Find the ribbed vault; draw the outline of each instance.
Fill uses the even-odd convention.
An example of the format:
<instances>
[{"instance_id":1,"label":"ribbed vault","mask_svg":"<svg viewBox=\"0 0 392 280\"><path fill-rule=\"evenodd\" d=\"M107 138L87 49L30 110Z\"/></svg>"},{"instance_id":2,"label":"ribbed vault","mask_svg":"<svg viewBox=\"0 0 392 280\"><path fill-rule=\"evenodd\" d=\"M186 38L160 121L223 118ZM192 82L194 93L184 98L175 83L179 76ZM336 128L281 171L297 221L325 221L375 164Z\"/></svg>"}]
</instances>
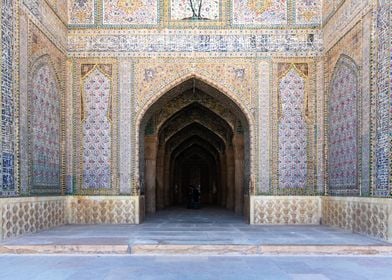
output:
<instances>
[{"instance_id":1,"label":"ribbed vault","mask_svg":"<svg viewBox=\"0 0 392 280\"><path fill-rule=\"evenodd\" d=\"M247 193L248 172L249 166L245 165L246 159L249 142L246 138L248 134L248 125L244 116L239 108L226 96L209 86L195 79L191 79L172 89L152 106L147 112L142 122L141 131L144 131L141 150L144 157L141 163L143 183L142 190L146 198L146 213L152 213L163 208L176 205L186 205L190 185L200 188L201 200L202 205L214 205L231 209L239 214L243 212L244 202L244 197Z\"/></svg>"}]
</instances>

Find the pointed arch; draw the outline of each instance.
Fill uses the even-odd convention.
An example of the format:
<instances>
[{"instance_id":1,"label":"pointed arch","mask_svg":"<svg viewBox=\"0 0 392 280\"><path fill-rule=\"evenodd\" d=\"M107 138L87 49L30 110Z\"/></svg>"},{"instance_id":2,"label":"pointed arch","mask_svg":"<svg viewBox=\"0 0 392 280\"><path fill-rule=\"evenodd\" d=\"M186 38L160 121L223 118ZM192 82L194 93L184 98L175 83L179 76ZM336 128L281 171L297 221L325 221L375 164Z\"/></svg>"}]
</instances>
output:
<instances>
[{"instance_id":1,"label":"pointed arch","mask_svg":"<svg viewBox=\"0 0 392 280\"><path fill-rule=\"evenodd\" d=\"M52 61L49 55L45 54L40 56L32 63L29 74L29 84L28 101L30 105L28 117L29 142L30 168L29 166L30 179L29 186L31 193L46 193L51 194L62 193L62 183L63 153L61 145L62 139L62 121L63 117L62 110L62 97L59 78L56 72Z\"/></svg>"},{"instance_id":2,"label":"pointed arch","mask_svg":"<svg viewBox=\"0 0 392 280\"><path fill-rule=\"evenodd\" d=\"M154 105L164 98L164 96L172 90L190 80L195 80L210 88L214 91L215 97L221 98L230 101L241 116L242 117L242 121L246 126L246 140L249 147L245 152L248 153L247 159L247 163L250 167L249 174L246 174L246 177L253 177L255 172L254 168L255 164L254 153L256 149L255 132L255 120L253 115L243 103L238 93L229 89L213 79L201 73L190 72L171 81L169 81L162 87L152 94L148 101L144 103L140 110L136 114L134 125L135 135L135 148L136 146L135 162L139 162L143 159L141 157L143 154L143 147L141 147L141 137L144 132L140 130L148 120L149 111L151 111ZM139 165L134 165L132 172L134 175L133 189L139 186L141 178L140 179Z\"/></svg>"},{"instance_id":3,"label":"pointed arch","mask_svg":"<svg viewBox=\"0 0 392 280\"><path fill-rule=\"evenodd\" d=\"M358 112L360 98L359 75L359 68L353 59L346 55L341 55L335 65L330 84L327 101L328 122L327 124L328 148L327 146L328 176L328 193L335 195L360 195L360 190L359 181L360 143L359 126L360 128L360 118Z\"/></svg>"},{"instance_id":4,"label":"pointed arch","mask_svg":"<svg viewBox=\"0 0 392 280\"><path fill-rule=\"evenodd\" d=\"M111 164L113 152L112 146L112 128L111 109L112 87L112 76L103 70L103 66L95 64L88 68L82 77L81 90L81 118L82 140L82 157L81 164L82 170L81 183L81 187L85 189L102 190L107 190L112 188L112 175Z\"/></svg>"},{"instance_id":5,"label":"pointed arch","mask_svg":"<svg viewBox=\"0 0 392 280\"><path fill-rule=\"evenodd\" d=\"M306 77L293 63L284 73L280 78L279 83L279 92L278 92L280 112L278 135L279 150L278 153L278 179L279 187L283 190L305 190L307 186L308 164L307 150L308 146L308 131L306 117L303 109L306 102Z\"/></svg>"},{"instance_id":6,"label":"pointed arch","mask_svg":"<svg viewBox=\"0 0 392 280\"><path fill-rule=\"evenodd\" d=\"M218 92L222 94L235 104L241 111L245 115L247 123L249 123L249 129L253 129L254 119L253 115L243 103L241 100L240 94L230 89L211 78L199 73L190 72L176 79L171 81L167 81L165 85L160 89L151 94L151 98L145 103L143 105L136 115L135 126L137 130L140 125L142 120L145 116L146 112L151 108L151 106L164 96L167 93L178 86L189 80L197 80L214 89Z\"/></svg>"},{"instance_id":7,"label":"pointed arch","mask_svg":"<svg viewBox=\"0 0 392 280\"><path fill-rule=\"evenodd\" d=\"M149 91L147 101L138 113L134 123L136 149L135 162L139 165L134 167L133 172L134 176L133 189L145 196L147 213L153 213L158 210L178 202L173 200L175 180L173 176L179 176L178 167L170 159L172 154L166 148L168 139L165 135L169 136L187 126L194 123L200 123L203 128L211 132L218 133L222 138L223 146L222 155L215 159L217 168L222 171L216 173L216 180L220 185L221 192L213 194L213 202L232 210L239 214L243 213L243 206L248 204L248 185L252 174L254 149L254 118L248 110L241 97L221 86L213 80L208 79L201 75L191 73L168 83L155 93ZM193 102L186 106L179 106L177 97L190 91ZM220 116L221 108L216 108L223 104L228 109L234 118ZM210 95L210 99L196 98L200 94ZM159 114L164 106L171 108L162 115ZM145 135L147 124L149 134ZM182 187L187 184L183 180ZM212 104L204 105L205 101ZM160 122L164 125L157 127ZM209 113L209 118L204 116ZM224 185L225 181L229 182Z\"/></svg>"}]
</instances>

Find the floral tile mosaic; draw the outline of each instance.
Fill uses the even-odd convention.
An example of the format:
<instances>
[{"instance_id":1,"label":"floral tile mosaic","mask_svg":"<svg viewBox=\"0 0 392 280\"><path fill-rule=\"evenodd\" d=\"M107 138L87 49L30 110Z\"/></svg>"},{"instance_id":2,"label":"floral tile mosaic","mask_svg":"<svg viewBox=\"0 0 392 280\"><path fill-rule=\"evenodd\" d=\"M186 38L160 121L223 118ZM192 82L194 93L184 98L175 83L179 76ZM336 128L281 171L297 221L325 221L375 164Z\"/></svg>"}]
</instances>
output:
<instances>
[{"instance_id":1,"label":"floral tile mosaic","mask_svg":"<svg viewBox=\"0 0 392 280\"><path fill-rule=\"evenodd\" d=\"M68 11L69 19L68 19L70 24L93 24L94 22L94 17L95 1L93 0L71 0L73 1L68 1Z\"/></svg>"},{"instance_id":2,"label":"floral tile mosaic","mask_svg":"<svg viewBox=\"0 0 392 280\"><path fill-rule=\"evenodd\" d=\"M358 144L357 140L358 136L358 107L357 103L358 99L358 73L357 66L348 58L343 56L338 62L335 70L331 86L331 90L328 102L329 123L328 124L329 128L328 133L329 137L328 158L329 162L328 171L329 179L328 186L331 194L350 195L356 195L359 193L358 182Z\"/></svg>"},{"instance_id":3,"label":"floral tile mosaic","mask_svg":"<svg viewBox=\"0 0 392 280\"><path fill-rule=\"evenodd\" d=\"M113 25L148 24L157 24L158 20L158 0L103 0L103 24Z\"/></svg>"},{"instance_id":4,"label":"floral tile mosaic","mask_svg":"<svg viewBox=\"0 0 392 280\"><path fill-rule=\"evenodd\" d=\"M233 24L240 25L255 25L260 24L273 25L286 24L288 19L288 13L287 9L288 1L286 0L279 0L275 1L269 0L262 1L254 0L232 0L232 20Z\"/></svg>"},{"instance_id":5,"label":"floral tile mosaic","mask_svg":"<svg viewBox=\"0 0 392 280\"><path fill-rule=\"evenodd\" d=\"M199 0L170 0L170 20L188 20L192 21L206 20L204 21L218 20L220 16L220 10L221 0L211 0L207 1Z\"/></svg>"}]
</instances>

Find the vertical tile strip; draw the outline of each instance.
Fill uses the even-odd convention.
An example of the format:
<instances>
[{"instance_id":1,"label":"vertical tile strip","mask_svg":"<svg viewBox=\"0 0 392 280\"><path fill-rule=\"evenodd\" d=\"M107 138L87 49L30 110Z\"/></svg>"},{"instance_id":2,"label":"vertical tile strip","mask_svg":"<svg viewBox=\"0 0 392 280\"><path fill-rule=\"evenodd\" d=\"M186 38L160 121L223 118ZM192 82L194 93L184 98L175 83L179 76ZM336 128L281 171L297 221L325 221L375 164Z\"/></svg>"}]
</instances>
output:
<instances>
[{"instance_id":1,"label":"vertical tile strip","mask_svg":"<svg viewBox=\"0 0 392 280\"><path fill-rule=\"evenodd\" d=\"M259 119L258 121L259 153L258 157L259 165L259 177L258 188L257 192L262 193L268 193L270 189L270 162L269 157L270 151L269 146L270 148L270 128L269 110L270 104L270 63L266 61L259 62L258 74L259 84L259 102L258 115Z\"/></svg>"}]
</instances>

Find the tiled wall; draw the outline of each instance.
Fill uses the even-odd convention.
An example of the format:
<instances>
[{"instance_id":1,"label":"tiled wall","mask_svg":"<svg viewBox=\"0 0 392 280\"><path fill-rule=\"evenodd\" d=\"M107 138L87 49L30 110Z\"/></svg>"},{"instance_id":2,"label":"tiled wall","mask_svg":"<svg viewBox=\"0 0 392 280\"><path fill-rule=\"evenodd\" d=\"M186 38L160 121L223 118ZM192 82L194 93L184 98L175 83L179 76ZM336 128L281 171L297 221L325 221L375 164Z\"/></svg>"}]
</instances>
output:
<instances>
[{"instance_id":1,"label":"tiled wall","mask_svg":"<svg viewBox=\"0 0 392 280\"><path fill-rule=\"evenodd\" d=\"M376 100L377 111L376 118L376 125L375 156L376 180L373 193L377 196L385 196L392 195L392 119L391 107L392 97L392 61L391 57L392 51L392 6L390 1L379 1L379 5L377 13L376 33L378 43L377 48L377 54L376 58L377 64L375 67L376 75L377 99Z\"/></svg>"},{"instance_id":2,"label":"tiled wall","mask_svg":"<svg viewBox=\"0 0 392 280\"><path fill-rule=\"evenodd\" d=\"M15 11L13 1L8 1L0 0L0 18L1 26L0 30L1 44L1 60L0 67L1 77L0 75L1 91L0 103L1 109L1 137L0 170L1 174L0 179L0 196L12 196L16 194L15 173L15 147L14 143L15 139L15 129L14 110L15 110L14 103L15 98L13 94L14 86L14 59L15 41L14 34L15 30L14 25L14 19Z\"/></svg>"},{"instance_id":3,"label":"tiled wall","mask_svg":"<svg viewBox=\"0 0 392 280\"><path fill-rule=\"evenodd\" d=\"M180 27L189 27L193 26L204 27L223 27L229 25L236 27L257 27L269 25L280 26L292 25L303 26L318 26L321 22L321 0L289 0L271 1L235 0L225 1L221 0L201 1L167 0L133 0L130 6L127 1L95 0L68 0L68 7L69 23L71 27L80 27L84 28L93 26L106 27L116 27L120 26L130 28L155 28L159 26Z\"/></svg>"},{"instance_id":4,"label":"tiled wall","mask_svg":"<svg viewBox=\"0 0 392 280\"><path fill-rule=\"evenodd\" d=\"M325 84L324 89L324 108L326 116L324 139L327 143L325 152L327 172L327 190L330 195L356 196L361 193L368 195L370 188L369 184L370 178L369 170L370 132L369 122L370 100L370 49L371 33L368 27L371 23L369 19L371 12L365 13L365 8L362 17L357 17L358 10L364 9L356 5L360 2L348 0L338 10L325 26L323 32L325 52L324 67ZM348 103L341 107L343 98Z\"/></svg>"}]
</instances>

